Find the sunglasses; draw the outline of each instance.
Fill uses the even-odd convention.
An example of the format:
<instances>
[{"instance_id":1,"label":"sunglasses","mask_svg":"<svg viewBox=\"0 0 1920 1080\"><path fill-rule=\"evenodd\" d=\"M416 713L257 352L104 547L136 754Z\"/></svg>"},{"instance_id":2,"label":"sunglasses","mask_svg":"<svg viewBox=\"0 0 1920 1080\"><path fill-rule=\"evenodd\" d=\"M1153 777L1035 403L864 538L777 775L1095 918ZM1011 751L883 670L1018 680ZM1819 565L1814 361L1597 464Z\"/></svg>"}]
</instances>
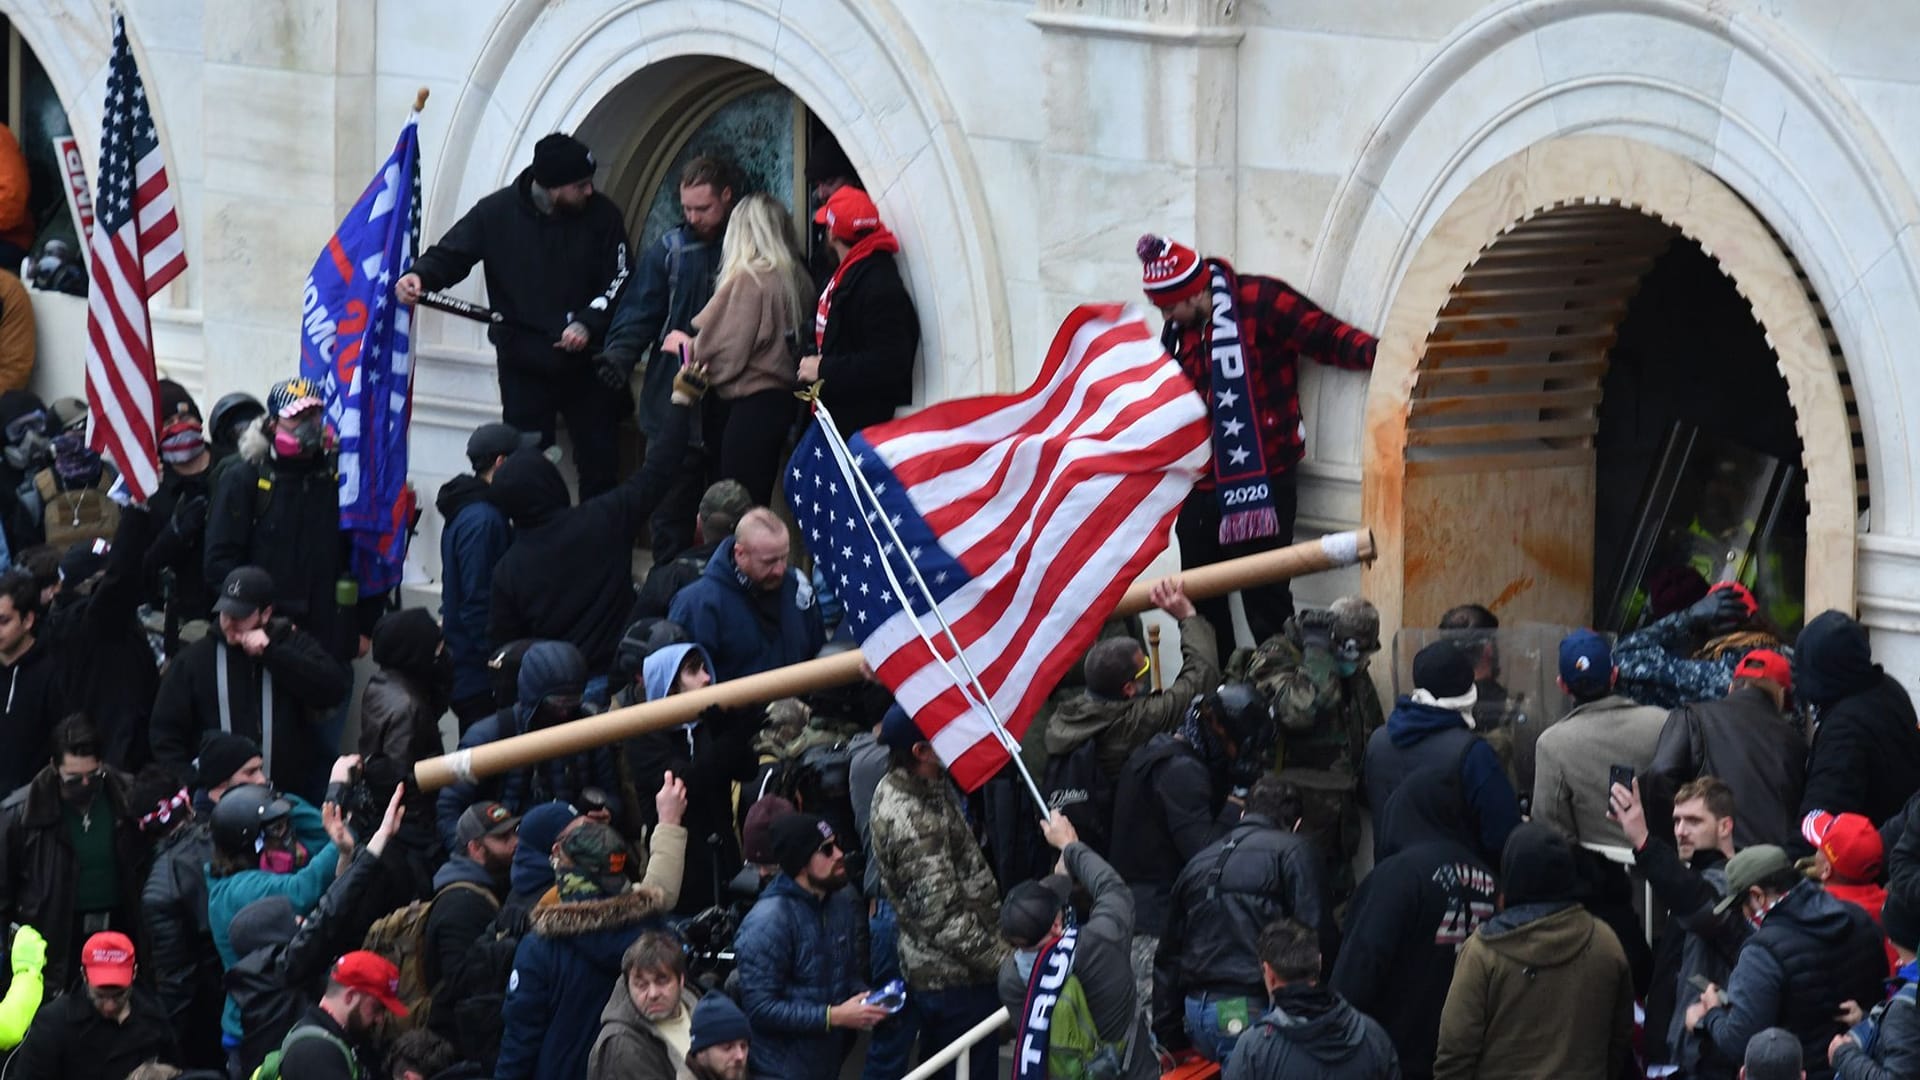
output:
<instances>
[{"instance_id":1,"label":"sunglasses","mask_svg":"<svg viewBox=\"0 0 1920 1080\"><path fill-rule=\"evenodd\" d=\"M1152 662L1150 658L1143 661L1139 670L1133 675L1133 682L1139 682L1148 678L1151 672L1152 666Z\"/></svg>"},{"instance_id":2,"label":"sunglasses","mask_svg":"<svg viewBox=\"0 0 1920 1080\"><path fill-rule=\"evenodd\" d=\"M815 853L825 856L830 856L842 850L835 840L827 840L818 847Z\"/></svg>"},{"instance_id":3,"label":"sunglasses","mask_svg":"<svg viewBox=\"0 0 1920 1080\"><path fill-rule=\"evenodd\" d=\"M71 788L77 788L97 781L105 777L105 768L99 768L92 771L76 775L61 774L61 784Z\"/></svg>"}]
</instances>

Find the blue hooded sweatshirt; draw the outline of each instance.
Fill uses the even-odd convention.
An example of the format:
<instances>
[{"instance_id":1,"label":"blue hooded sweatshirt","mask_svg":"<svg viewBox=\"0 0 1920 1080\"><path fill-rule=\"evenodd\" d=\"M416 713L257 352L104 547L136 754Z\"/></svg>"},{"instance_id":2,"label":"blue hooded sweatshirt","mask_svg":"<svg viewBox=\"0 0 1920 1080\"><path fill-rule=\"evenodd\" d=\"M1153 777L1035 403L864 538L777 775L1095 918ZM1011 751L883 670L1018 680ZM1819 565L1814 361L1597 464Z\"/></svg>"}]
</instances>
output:
<instances>
[{"instance_id":1,"label":"blue hooded sweatshirt","mask_svg":"<svg viewBox=\"0 0 1920 1080\"><path fill-rule=\"evenodd\" d=\"M733 562L734 539L728 538L716 549L701 578L682 589L673 600L669 616L708 651L716 681L726 681L812 659L826 642L825 628L811 585L790 567L777 594L761 591L745 582Z\"/></svg>"},{"instance_id":2,"label":"blue hooded sweatshirt","mask_svg":"<svg viewBox=\"0 0 1920 1080\"><path fill-rule=\"evenodd\" d=\"M1494 750L1470 730L1461 712L1442 706L1417 702L1402 696L1387 721L1369 739L1364 768L1367 800L1377 822L1385 821L1394 791L1417 770L1433 767L1451 770L1457 761L1459 794L1465 811L1474 824L1482 857L1490 863L1497 862L1511 832L1520 822L1519 800Z\"/></svg>"}]
</instances>

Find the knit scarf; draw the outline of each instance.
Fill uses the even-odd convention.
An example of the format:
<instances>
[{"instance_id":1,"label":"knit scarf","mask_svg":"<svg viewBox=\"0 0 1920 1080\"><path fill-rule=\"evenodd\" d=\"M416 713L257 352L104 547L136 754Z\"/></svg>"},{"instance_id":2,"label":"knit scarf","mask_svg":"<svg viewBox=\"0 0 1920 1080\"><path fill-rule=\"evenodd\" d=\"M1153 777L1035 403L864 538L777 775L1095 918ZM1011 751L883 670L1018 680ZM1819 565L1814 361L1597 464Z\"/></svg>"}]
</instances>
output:
<instances>
[{"instance_id":1,"label":"knit scarf","mask_svg":"<svg viewBox=\"0 0 1920 1080\"><path fill-rule=\"evenodd\" d=\"M1047 1066L1052 1013L1070 977L1077 938L1077 928L1069 927L1057 938L1042 945L1032 971L1025 1005L1019 1018L1020 1026L1015 1075L1018 1080L1043 1080L1050 1075Z\"/></svg>"},{"instance_id":2,"label":"knit scarf","mask_svg":"<svg viewBox=\"0 0 1920 1080\"><path fill-rule=\"evenodd\" d=\"M1261 438L1255 415L1237 305L1237 276L1220 260L1207 260L1212 318L1201 327L1202 344L1211 365L1210 400L1216 493L1220 506L1219 542L1231 544L1274 536L1281 530L1273 500Z\"/></svg>"},{"instance_id":3,"label":"knit scarf","mask_svg":"<svg viewBox=\"0 0 1920 1080\"><path fill-rule=\"evenodd\" d=\"M878 227L861 237L847 253L821 292L817 306L815 326L816 334L816 348L823 348L825 332L833 300L840 282L850 268L865 258L878 252L897 253L900 249L898 241L890 231L883 227Z\"/></svg>"}]
</instances>

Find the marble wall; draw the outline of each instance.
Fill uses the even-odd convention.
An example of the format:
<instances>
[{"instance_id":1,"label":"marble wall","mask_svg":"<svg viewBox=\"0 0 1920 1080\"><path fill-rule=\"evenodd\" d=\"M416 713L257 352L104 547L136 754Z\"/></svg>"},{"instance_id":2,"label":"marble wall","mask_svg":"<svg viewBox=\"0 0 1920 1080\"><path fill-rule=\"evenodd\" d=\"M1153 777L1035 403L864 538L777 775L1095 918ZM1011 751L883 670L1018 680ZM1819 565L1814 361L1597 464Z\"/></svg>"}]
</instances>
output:
<instances>
[{"instance_id":1,"label":"marble wall","mask_svg":"<svg viewBox=\"0 0 1920 1080\"><path fill-rule=\"evenodd\" d=\"M1920 71L1910 61L1920 6L1860 0L576 0L278 0L127 0L128 15L180 193L192 269L154 308L159 347L168 370L197 386L259 388L293 369L299 277L391 138L416 86L434 91L423 122L429 234L516 172L541 133L579 124L615 85L669 57L719 56L771 71L837 132L906 245L905 266L928 326L922 392L928 399L1014 386L1033 370L1059 315L1081 300L1137 298L1136 235L1163 231L1301 285L1340 316L1379 330L1428 232L1474 179L1531 144L1575 134L1617 135L1653 144L1710 170L1756 209L1796 259L1831 317L1863 409L1873 510L1860 524L1860 612L1919 673L1920 591L1920 523L1904 417L1920 409L1920 381L1902 374L1897 349L1920 336L1920 209L1911 178L1920 167ZM465 432L496 409L488 353L473 326L423 316L415 479L425 493L458 468ZM1300 500L1302 536L1359 521L1366 378L1309 367L1303 387L1311 435ZM107 38L104 9L92 0L0 0L51 73L89 158L94 153ZM1316 602L1359 583L1355 572L1302 582L1300 595ZM427 515L414 576L432 583L438 525ZM79 362L65 351L46 360L50 386Z\"/></svg>"}]
</instances>

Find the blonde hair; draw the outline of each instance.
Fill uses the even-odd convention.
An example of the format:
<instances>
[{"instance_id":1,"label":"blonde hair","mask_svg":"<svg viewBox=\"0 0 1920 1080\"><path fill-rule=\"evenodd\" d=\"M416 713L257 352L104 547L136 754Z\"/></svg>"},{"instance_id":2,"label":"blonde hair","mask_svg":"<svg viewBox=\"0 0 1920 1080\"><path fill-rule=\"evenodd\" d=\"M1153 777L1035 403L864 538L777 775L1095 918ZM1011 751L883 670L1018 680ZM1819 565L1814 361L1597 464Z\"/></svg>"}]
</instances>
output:
<instances>
[{"instance_id":1,"label":"blonde hair","mask_svg":"<svg viewBox=\"0 0 1920 1080\"><path fill-rule=\"evenodd\" d=\"M794 234L790 215L778 201L763 192L745 196L734 208L722 241L721 266L716 282L716 291L736 275L746 273L757 278L764 274L774 275L785 291L789 315L796 327L803 323L810 285Z\"/></svg>"}]
</instances>

